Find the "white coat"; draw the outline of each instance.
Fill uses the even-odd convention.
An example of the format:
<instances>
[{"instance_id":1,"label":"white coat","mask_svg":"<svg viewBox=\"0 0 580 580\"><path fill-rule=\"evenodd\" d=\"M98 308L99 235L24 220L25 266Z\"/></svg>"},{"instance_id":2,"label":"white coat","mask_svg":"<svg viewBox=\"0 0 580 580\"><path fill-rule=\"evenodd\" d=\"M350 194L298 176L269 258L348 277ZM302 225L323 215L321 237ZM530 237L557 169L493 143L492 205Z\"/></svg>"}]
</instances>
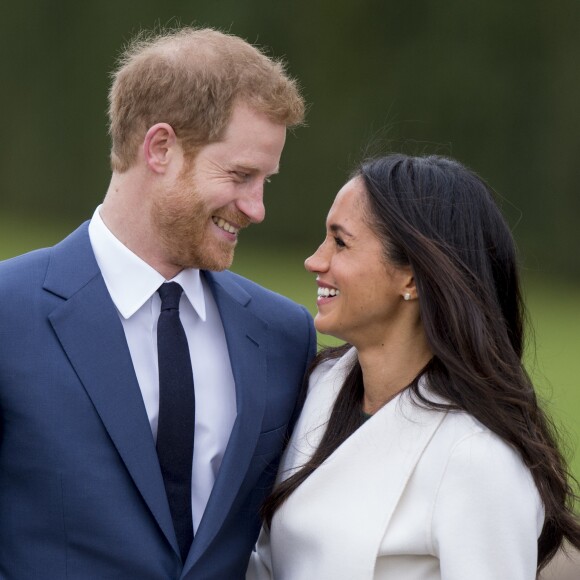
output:
<instances>
[{"instance_id":1,"label":"white coat","mask_svg":"<svg viewBox=\"0 0 580 580\"><path fill-rule=\"evenodd\" d=\"M537 539L543 526L543 507L530 473L517 452L468 414L461 412L444 412L423 408L405 391L387 404L356 431L296 490L275 514L270 531L263 529L248 569L247 580L531 580L536 577ZM353 348L340 359L323 363L312 375L307 400L282 460L278 480L283 480L306 462L318 445L338 392L357 352ZM423 386L423 391L433 400L438 400Z\"/></svg>"}]
</instances>

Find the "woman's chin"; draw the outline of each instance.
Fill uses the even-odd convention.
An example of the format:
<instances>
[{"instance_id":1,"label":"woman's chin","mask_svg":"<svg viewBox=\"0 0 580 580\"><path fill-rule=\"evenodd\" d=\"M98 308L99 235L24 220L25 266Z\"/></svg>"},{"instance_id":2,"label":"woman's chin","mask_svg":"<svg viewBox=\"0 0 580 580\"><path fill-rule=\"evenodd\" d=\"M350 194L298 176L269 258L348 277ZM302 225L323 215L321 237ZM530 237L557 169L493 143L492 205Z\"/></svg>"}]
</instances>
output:
<instances>
[{"instance_id":1,"label":"woman's chin","mask_svg":"<svg viewBox=\"0 0 580 580\"><path fill-rule=\"evenodd\" d=\"M337 327L318 315L314 319L314 326L318 333L343 341L347 342L349 341L345 338Z\"/></svg>"},{"instance_id":2,"label":"woman's chin","mask_svg":"<svg viewBox=\"0 0 580 580\"><path fill-rule=\"evenodd\" d=\"M332 325L329 325L324 319L324 317L321 317L320 314L317 314L314 319L314 325L316 330L320 333L326 335L332 335L331 328L328 327Z\"/></svg>"}]
</instances>

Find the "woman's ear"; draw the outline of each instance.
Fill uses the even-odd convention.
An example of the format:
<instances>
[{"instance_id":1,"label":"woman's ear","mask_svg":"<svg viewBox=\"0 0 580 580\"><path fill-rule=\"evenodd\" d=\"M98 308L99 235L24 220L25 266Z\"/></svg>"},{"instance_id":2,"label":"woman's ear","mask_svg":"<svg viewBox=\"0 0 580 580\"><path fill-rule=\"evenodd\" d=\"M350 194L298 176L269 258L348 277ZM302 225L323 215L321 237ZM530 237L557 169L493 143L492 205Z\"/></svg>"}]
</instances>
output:
<instances>
[{"instance_id":1,"label":"woman's ear","mask_svg":"<svg viewBox=\"0 0 580 580\"><path fill-rule=\"evenodd\" d=\"M403 273L401 293L402 296L405 301L416 300L418 297L414 275L409 265L403 269Z\"/></svg>"},{"instance_id":2,"label":"woman's ear","mask_svg":"<svg viewBox=\"0 0 580 580\"><path fill-rule=\"evenodd\" d=\"M174 156L176 149L180 147L175 133L172 127L166 123L158 123L149 128L146 134L143 144L143 151L146 164L149 169L156 173L161 174L166 173L168 167L171 160Z\"/></svg>"}]
</instances>

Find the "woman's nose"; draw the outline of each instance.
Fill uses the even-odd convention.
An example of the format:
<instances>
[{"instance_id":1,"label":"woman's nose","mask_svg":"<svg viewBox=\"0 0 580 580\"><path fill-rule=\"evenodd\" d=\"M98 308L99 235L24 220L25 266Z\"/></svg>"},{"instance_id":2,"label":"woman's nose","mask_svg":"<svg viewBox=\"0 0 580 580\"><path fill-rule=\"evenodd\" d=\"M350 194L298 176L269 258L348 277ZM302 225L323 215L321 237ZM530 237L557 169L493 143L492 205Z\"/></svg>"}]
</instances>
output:
<instances>
[{"instance_id":1,"label":"woman's nose","mask_svg":"<svg viewBox=\"0 0 580 580\"><path fill-rule=\"evenodd\" d=\"M326 271L328 268L328 259L324 250L324 242L316 251L316 252L306 259L304 263L304 266L306 270L312 273L316 273Z\"/></svg>"}]
</instances>

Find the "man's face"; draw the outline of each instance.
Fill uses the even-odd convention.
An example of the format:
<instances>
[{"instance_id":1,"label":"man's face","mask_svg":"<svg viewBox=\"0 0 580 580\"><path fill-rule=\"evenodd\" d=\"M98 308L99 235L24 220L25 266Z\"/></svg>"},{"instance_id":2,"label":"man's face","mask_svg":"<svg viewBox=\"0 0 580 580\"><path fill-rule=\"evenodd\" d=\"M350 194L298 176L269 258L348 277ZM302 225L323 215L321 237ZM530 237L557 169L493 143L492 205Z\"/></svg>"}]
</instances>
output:
<instances>
[{"instance_id":1,"label":"man's face","mask_svg":"<svg viewBox=\"0 0 580 580\"><path fill-rule=\"evenodd\" d=\"M181 268L192 267L218 271L229 267L232 262L239 231L251 223L260 223L264 218L263 191L265 181L272 175L278 172L280 158L285 141L286 129L284 125L273 122L263 114L256 111L239 102L234 108L223 139L202 148L191 162L184 161L178 176L165 192L160 192L153 206L152 222L167 261L173 266Z\"/></svg>"}]
</instances>

